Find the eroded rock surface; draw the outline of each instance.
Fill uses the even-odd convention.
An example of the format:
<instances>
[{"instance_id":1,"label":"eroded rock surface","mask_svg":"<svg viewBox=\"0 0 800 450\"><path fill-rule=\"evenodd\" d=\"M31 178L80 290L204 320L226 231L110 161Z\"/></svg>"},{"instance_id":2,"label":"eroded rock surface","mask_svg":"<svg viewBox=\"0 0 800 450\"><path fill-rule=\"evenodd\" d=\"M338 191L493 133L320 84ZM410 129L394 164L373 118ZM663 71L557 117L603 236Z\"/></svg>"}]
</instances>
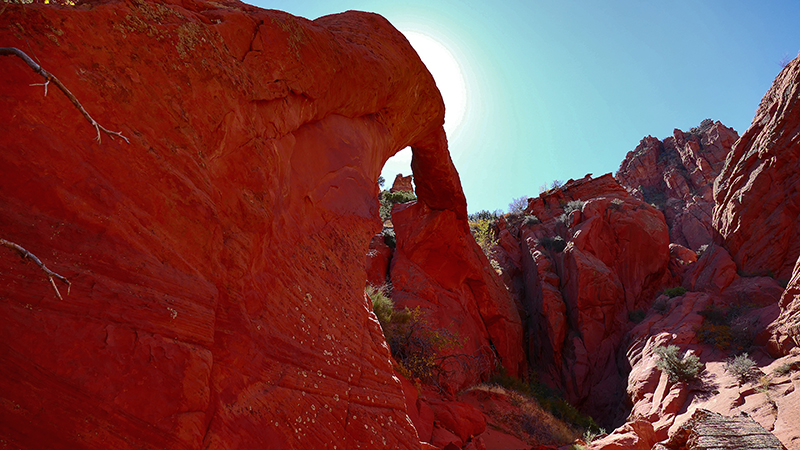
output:
<instances>
[{"instance_id":1,"label":"eroded rock surface","mask_svg":"<svg viewBox=\"0 0 800 450\"><path fill-rule=\"evenodd\" d=\"M620 413L620 401L624 392L624 368L618 366L616 355L630 326L629 313L649 307L656 294L671 278L669 271L670 252L668 230L662 214L650 205L632 196L608 174L597 178L587 177L566 183L562 188L545 193L531 200L524 213L504 218L500 228L516 239L518 251L504 238L505 243L496 249L503 272L521 272L524 282L522 303L527 314L529 353L532 363L554 384L565 390L570 400L595 416L612 422L614 415Z\"/></svg>"},{"instance_id":2,"label":"eroded rock surface","mask_svg":"<svg viewBox=\"0 0 800 450\"><path fill-rule=\"evenodd\" d=\"M762 100L751 125L733 148L714 186L714 197L717 204L714 210L713 223L740 270L749 274L773 275L780 279L789 279L800 252L800 205L799 201L800 173L796 168L800 156L800 58L796 58L784 67Z\"/></svg>"},{"instance_id":3,"label":"eroded rock surface","mask_svg":"<svg viewBox=\"0 0 800 450\"><path fill-rule=\"evenodd\" d=\"M719 174L734 143L740 137L733 129L707 119L697 127L687 132L675 129L673 135L662 141L651 136L645 137L636 149L628 153L615 176L634 196L655 205L663 211L670 231L670 242L695 250L712 242L716 233L712 226L712 214L714 206L713 183Z\"/></svg>"},{"instance_id":4,"label":"eroded rock surface","mask_svg":"<svg viewBox=\"0 0 800 450\"><path fill-rule=\"evenodd\" d=\"M371 237L380 230L376 181L383 163L396 151L410 145L414 151L418 204L464 222L467 207L443 138L443 104L433 80L405 38L379 15L351 11L311 21L230 1L169 3L111 1L68 7L6 4L0 17L0 42L30 51L68 87L100 123L130 138L130 145L103 135L99 144L94 130L58 91L44 97L39 77L17 59L3 58L0 82L0 227L3 237L24 246L72 282L71 294L58 302L42 272L8 252L0 276L0 437L14 448L182 449L363 447L419 448L419 438L406 413L404 397L381 332L363 292L366 277L364 259Z\"/></svg>"},{"instance_id":5,"label":"eroded rock surface","mask_svg":"<svg viewBox=\"0 0 800 450\"><path fill-rule=\"evenodd\" d=\"M655 445L654 450L672 449L677 450L709 450L718 449L723 450L738 449L769 450L785 450L784 446L770 433L765 430L752 419L746 415L728 417L703 409L698 409L687 423L682 426L666 443Z\"/></svg>"}]
</instances>

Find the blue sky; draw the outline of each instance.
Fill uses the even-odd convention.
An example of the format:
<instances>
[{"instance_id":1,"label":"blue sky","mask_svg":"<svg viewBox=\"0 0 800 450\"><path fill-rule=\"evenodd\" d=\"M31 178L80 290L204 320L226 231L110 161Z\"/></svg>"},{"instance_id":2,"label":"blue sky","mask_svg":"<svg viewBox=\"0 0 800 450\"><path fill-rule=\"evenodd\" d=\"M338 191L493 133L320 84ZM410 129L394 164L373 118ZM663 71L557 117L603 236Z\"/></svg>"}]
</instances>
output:
<instances>
[{"instance_id":1,"label":"blue sky","mask_svg":"<svg viewBox=\"0 0 800 450\"><path fill-rule=\"evenodd\" d=\"M281 1L252 1L258 7L281 10L311 19L351 9L380 13L402 31L421 33L443 44L459 63L466 87L466 110L463 123L449 135L450 149L467 198L469 211L506 209L512 198L538 195L540 186L559 180L615 172L628 151L633 150L643 136L651 135L664 139L676 128L687 130L709 117L742 132L749 126L760 100L780 70L780 61L797 57L800 46L800 0L725 1L573 0L488 2L468 0L383 1L375 0ZM395 174L405 166L395 161L386 166L383 174L390 184Z\"/></svg>"}]
</instances>

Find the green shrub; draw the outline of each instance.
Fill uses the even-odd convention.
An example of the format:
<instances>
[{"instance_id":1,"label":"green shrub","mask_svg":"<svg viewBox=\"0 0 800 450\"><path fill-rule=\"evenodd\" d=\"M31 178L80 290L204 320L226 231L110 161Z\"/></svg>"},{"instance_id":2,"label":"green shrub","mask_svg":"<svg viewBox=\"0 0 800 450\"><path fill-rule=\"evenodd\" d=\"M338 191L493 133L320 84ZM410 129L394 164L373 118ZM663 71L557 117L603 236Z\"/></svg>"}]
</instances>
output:
<instances>
[{"instance_id":1,"label":"green shrub","mask_svg":"<svg viewBox=\"0 0 800 450\"><path fill-rule=\"evenodd\" d=\"M373 310L382 326L391 323L393 311L393 302L387 294L387 287L385 286L377 287L372 285L368 285L365 290L372 303Z\"/></svg>"},{"instance_id":2,"label":"green shrub","mask_svg":"<svg viewBox=\"0 0 800 450\"><path fill-rule=\"evenodd\" d=\"M486 218L485 218L469 222L471 232L475 240L483 251L486 256L491 260L494 255L493 247L498 244L498 241L494 226L493 220Z\"/></svg>"},{"instance_id":3,"label":"green shrub","mask_svg":"<svg viewBox=\"0 0 800 450\"><path fill-rule=\"evenodd\" d=\"M499 371L492 375L490 383L515 391L525 396L534 398L543 410L547 411L557 418L582 430L597 434L602 431L590 416L583 414L565 400L558 392L544 384L538 382L535 376L531 377L532 382L528 383L518 378L508 375L502 366Z\"/></svg>"},{"instance_id":4,"label":"green shrub","mask_svg":"<svg viewBox=\"0 0 800 450\"><path fill-rule=\"evenodd\" d=\"M783 376L789 373L794 370L800 369L800 363L785 362L779 366L772 371L777 375Z\"/></svg>"},{"instance_id":5,"label":"green shrub","mask_svg":"<svg viewBox=\"0 0 800 450\"><path fill-rule=\"evenodd\" d=\"M752 369L756 367L756 363L749 357L748 353L743 353L743 354L730 358L726 361L725 370L736 378L740 383L744 383L751 377Z\"/></svg>"},{"instance_id":6,"label":"green shrub","mask_svg":"<svg viewBox=\"0 0 800 450\"><path fill-rule=\"evenodd\" d=\"M381 219L386 220L390 219L392 206L398 203L406 203L417 199L416 195L410 191L400 191L392 192L385 190L379 194L380 208L379 212Z\"/></svg>"},{"instance_id":7,"label":"green shrub","mask_svg":"<svg viewBox=\"0 0 800 450\"><path fill-rule=\"evenodd\" d=\"M548 250L551 250L557 253L562 251L566 248L567 242L560 236L553 236L551 237L544 237L538 240L538 243Z\"/></svg>"},{"instance_id":8,"label":"green shrub","mask_svg":"<svg viewBox=\"0 0 800 450\"><path fill-rule=\"evenodd\" d=\"M398 372L411 380L418 378L424 382L436 384L440 375L445 372L441 364L446 357L444 352L461 346L459 337L454 333L442 328L433 328L423 316L422 311L418 308L413 309L405 308L398 310L389 296L385 287L366 286L365 291L372 302L373 310L381 325L385 339L393 356L399 365Z\"/></svg>"},{"instance_id":9,"label":"green shrub","mask_svg":"<svg viewBox=\"0 0 800 450\"><path fill-rule=\"evenodd\" d=\"M664 294L672 298L683 295L687 292L687 289L682 286L676 286L676 287L665 289Z\"/></svg>"},{"instance_id":10,"label":"green shrub","mask_svg":"<svg viewBox=\"0 0 800 450\"><path fill-rule=\"evenodd\" d=\"M491 212L487 210L481 210L480 212L474 213L468 215L468 221L471 222L488 221L493 222L498 219L497 211Z\"/></svg>"},{"instance_id":11,"label":"green shrub","mask_svg":"<svg viewBox=\"0 0 800 450\"><path fill-rule=\"evenodd\" d=\"M678 382L676 381L689 382L698 378L700 374L704 369L704 366L696 355L683 353L679 355L679 348L673 344L666 347L657 347L654 351L659 358L656 366L667 373L671 382Z\"/></svg>"}]
</instances>

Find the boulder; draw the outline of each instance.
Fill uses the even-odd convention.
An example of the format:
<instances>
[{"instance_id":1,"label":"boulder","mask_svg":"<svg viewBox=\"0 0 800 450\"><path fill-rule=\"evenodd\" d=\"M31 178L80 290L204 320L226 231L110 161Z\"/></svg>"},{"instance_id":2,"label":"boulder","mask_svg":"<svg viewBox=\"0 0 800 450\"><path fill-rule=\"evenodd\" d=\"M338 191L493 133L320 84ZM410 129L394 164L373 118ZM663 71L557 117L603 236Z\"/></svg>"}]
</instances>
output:
<instances>
[{"instance_id":1,"label":"boulder","mask_svg":"<svg viewBox=\"0 0 800 450\"><path fill-rule=\"evenodd\" d=\"M786 449L776 437L767 431L751 418L745 414L734 416L726 416L704 409L697 409L688 421L675 433L666 442L658 444L654 449L695 450L709 450L718 449L722 450L743 449L785 450Z\"/></svg>"}]
</instances>

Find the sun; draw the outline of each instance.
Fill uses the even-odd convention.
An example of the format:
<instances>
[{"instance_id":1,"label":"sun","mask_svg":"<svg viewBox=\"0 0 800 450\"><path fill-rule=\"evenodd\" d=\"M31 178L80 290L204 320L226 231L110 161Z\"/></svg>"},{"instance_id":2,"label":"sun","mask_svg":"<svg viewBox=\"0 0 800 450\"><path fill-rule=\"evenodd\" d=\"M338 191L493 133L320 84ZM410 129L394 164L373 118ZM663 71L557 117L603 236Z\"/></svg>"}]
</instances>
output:
<instances>
[{"instance_id":1,"label":"sun","mask_svg":"<svg viewBox=\"0 0 800 450\"><path fill-rule=\"evenodd\" d=\"M452 52L439 41L428 35L415 31L402 31L432 75L443 98L445 106L445 119L444 128L448 136L452 136L463 122L467 107L467 97L466 84L462 69Z\"/></svg>"}]
</instances>

